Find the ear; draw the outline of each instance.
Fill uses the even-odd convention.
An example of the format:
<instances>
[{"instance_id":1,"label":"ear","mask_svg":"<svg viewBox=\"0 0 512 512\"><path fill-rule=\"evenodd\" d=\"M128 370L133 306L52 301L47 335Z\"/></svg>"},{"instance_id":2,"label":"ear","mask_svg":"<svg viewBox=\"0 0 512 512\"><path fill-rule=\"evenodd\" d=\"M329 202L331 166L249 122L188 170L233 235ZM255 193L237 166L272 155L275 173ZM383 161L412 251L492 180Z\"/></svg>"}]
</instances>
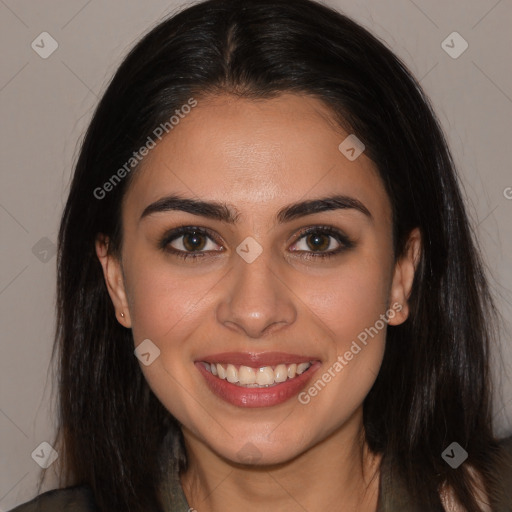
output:
<instances>
[{"instance_id":1,"label":"ear","mask_svg":"<svg viewBox=\"0 0 512 512\"><path fill-rule=\"evenodd\" d=\"M388 325L398 325L406 321L409 315L409 310L408 301L411 291L415 273L420 258L422 241L419 228L414 228L410 234L406 246L405 252L395 264L394 272L390 294L390 303L395 310L395 314L393 318L389 317Z\"/></svg>"},{"instance_id":2,"label":"ear","mask_svg":"<svg viewBox=\"0 0 512 512\"><path fill-rule=\"evenodd\" d=\"M125 288L121 262L118 258L109 253L109 238L102 234L99 234L96 239L95 246L97 256L102 266L104 278L106 283L107 289L113 304L116 311L116 317L119 323L125 327L131 328L131 320Z\"/></svg>"}]
</instances>

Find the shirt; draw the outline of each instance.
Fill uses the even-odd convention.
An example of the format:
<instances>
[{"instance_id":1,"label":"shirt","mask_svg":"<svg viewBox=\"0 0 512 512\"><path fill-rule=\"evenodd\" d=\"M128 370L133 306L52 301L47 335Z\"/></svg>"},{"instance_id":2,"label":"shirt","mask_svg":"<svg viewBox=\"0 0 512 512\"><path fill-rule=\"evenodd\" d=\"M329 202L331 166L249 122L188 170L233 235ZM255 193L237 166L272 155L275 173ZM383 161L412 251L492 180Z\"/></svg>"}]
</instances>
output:
<instances>
[{"instance_id":1,"label":"shirt","mask_svg":"<svg viewBox=\"0 0 512 512\"><path fill-rule=\"evenodd\" d=\"M81 485L46 492L30 501L15 508L10 512L98 512L92 491L88 485ZM413 503L404 483L395 477L391 477L392 461L384 457L381 462L379 492L377 512L430 512ZM500 485L498 502L492 512L512 512L512 436L501 441L505 456L497 469L500 480ZM180 483L179 478L170 476L164 480L160 488L160 495L165 512L188 512L193 509L188 504Z\"/></svg>"}]
</instances>

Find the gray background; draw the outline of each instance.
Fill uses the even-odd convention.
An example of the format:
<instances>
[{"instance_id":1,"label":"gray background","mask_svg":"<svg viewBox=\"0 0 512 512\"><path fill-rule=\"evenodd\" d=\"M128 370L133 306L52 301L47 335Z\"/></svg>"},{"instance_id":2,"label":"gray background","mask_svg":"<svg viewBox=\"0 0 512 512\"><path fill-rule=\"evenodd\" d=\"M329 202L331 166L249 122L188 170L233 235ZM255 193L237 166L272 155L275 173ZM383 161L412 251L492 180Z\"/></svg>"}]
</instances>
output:
<instances>
[{"instance_id":1,"label":"gray background","mask_svg":"<svg viewBox=\"0 0 512 512\"><path fill-rule=\"evenodd\" d=\"M53 376L48 370L53 339L55 292L55 244L59 222L78 145L101 93L123 56L141 36L182 3L159 0L142 1L56 0L0 0L0 38L2 61L0 76L1 155L0 224L2 247L0 258L1 363L0 410L1 457L0 476L0 512L33 497L40 469L30 455L41 443L53 439L55 416L51 405ZM430 0L333 0L327 3L341 10L383 39L408 65L430 97L442 123L462 179L473 224L489 268L490 279L504 319L511 318L512 265L509 256L512 250L512 175L511 171L512 85L511 55L512 47L512 5L510 0ZM512 361L511 324L506 319L501 338L504 358L494 355L499 393L494 420L500 435L512 434L512 382L509 369ZM468 49L457 58L450 57L440 44L455 30L469 43ZM58 49L45 60L30 46L42 32L48 32L58 42ZM459 49L459 42L447 43ZM45 489L53 486L51 477Z\"/></svg>"}]
</instances>

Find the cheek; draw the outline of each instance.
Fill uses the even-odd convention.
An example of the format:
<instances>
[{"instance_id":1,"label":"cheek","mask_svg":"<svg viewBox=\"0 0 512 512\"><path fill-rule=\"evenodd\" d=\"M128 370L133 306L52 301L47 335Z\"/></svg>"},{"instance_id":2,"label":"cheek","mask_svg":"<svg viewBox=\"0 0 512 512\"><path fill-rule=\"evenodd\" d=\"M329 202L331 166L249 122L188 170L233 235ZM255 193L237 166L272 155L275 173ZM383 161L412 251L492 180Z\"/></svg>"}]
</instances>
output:
<instances>
[{"instance_id":1,"label":"cheek","mask_svg":"<svg viewBox=\"0 0 512 512\"><path fill-rule=\"evenodd\" d=\"M216 282L207 276L192 278L179 273L175 268L171 270L171 265L147 256L139 261L133 260L126 274L131 277L127 282L127 291L130 298L130 313L132 320L132 332L135 345L139 345L143 340L149 339L160 351L158 356L147 366L141 364L141 369L148 384L164 406L179 419L193 427L194 410L198 402L203 403L198 395L192 400L194 384L190 379L190 361L192 357L192 349L211 308L208 292ZM184 388L190 390L184 393Z\"/></svg>"},{"instance_id":2,"label":"cheek","mask_svg":"<svg viewBox=\"0 0 512 512\"><path fill-rule=\"evenodd\" d=\"M174 339L178 342L191 333L183 332L185 325L190 329L200 324L194 320L196 316L204 314L204 310L208 303L208 291L214 284L212 277L207 275L192 277L190 273L185 276L164 261L159 258L146 258L142 261L133 261L128 273L131 277L127 284L127 291L130 298L130 310L133 334L136 341L146 338L159 340Z\"/></svg>"},{"instance_id":3,"label":"cheek","mask_svg":"<svg viewBox=\"0 0 512 512\"><path fill-rule=\"evenodd\" d=\"M385 314L388 307L390 284L390 274L388 270L386 255L376 256L369 252L355 255L337 270L327 277L315 280L315 287L307 296L307 303L327 329L326 334L333 338L332 342L335 346L337 353L342 353L349 349L351 342L360 336L377 323L377 327L382 338L385 332L385 326L382 326L381 315Z\"/></svg>"},{"instance_id":4,"label":"cheek","mask_svg":"<svg viewBox=\"0 0 512 512\"><path fill-rule=\"evenodd\" d=\"M344 421L364 400L378 375L384 354L387 324L381 317L388 313L388 302L391 279L389 268L391 262L389 254L376 252L377 243L368 249L350 257L334 272L328 278L316 279L314 289L309 293L305 301L320 321L323 335L328 338L328 360L312 384L311 388L305 390L301 403L306 404L320 417L325 408L330 409L335 403L337 412L333 414L328 426L332 426Z\"/></svg>"},{"instance_id":5,"label":"cheek","mask_svg":"<svg viewBox=\"0 0 512 512\"><path fill-rule=\"evenodd\" d=\"M330 278L316 281L315 288L307 297L307 305L314 313L314 317L320 320L323 335L327 337L327 360L310 385L299 397L299 401L309 413L307 417L302 417L305 423L318 423L318 430L322 435L326 435L345 422L363 402L374 383L379 372L384 354L387 324L381 317L387 314L388 308L389 277L384 265L378 263L378 258L369 258L359 257L341 267L339 272L332 274Z\"/></svg>"}]
</instances>

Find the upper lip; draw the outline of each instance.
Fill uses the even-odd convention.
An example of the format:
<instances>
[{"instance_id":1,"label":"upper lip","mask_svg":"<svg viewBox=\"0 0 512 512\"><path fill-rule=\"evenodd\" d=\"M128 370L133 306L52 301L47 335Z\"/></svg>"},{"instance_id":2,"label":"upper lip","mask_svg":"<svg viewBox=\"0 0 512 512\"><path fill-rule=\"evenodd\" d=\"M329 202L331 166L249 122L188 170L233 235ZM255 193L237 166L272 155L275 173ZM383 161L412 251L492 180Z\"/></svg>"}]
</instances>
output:
<instances>
[{"instance_id":1,"label":"upper lip","mask_svg":"<svg viewBox=\"0 0 512 512\"><path fill-rule=\"evenodd\" d=\"M294 354L279 352L249 353L235 352L224 352L205 356L197 359L198 363L200 361L210 363L230 364L254 367L273 366L280 364L298 364L318 360L316 356L303 356Z\"/></svg>"}]
</instances>

